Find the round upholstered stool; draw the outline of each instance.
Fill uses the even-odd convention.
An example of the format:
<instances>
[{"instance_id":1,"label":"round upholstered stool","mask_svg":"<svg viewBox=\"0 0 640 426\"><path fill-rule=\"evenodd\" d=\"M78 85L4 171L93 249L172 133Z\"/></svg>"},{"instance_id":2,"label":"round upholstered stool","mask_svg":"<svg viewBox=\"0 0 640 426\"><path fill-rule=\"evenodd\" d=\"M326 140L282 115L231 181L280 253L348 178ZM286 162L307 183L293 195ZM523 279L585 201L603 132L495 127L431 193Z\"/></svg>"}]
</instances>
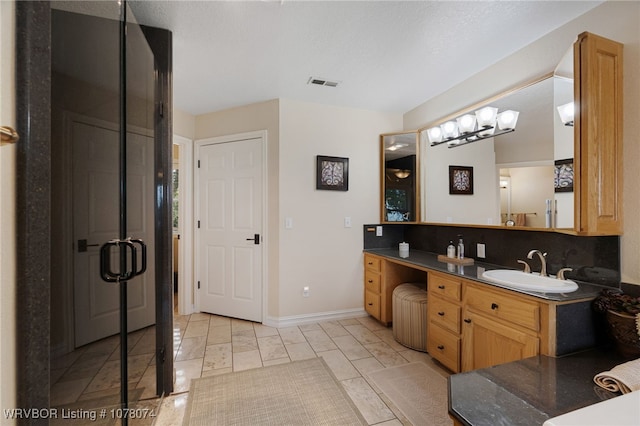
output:
<instances>
[{"instance_id":1,"label":"round upholstered stool","mask_svg":"<svg viewBox=\"0 0 640 426\"><path fill-rule=\"evenodd\" d=\"M394 339L404 346L408 347L415 350L426 352L427 348L426 323L427 325L427 293L425 288L425 284L418 284L407 283L398 285L394 290L392 296L392 326Z\"/></svg>"}]
</instances>

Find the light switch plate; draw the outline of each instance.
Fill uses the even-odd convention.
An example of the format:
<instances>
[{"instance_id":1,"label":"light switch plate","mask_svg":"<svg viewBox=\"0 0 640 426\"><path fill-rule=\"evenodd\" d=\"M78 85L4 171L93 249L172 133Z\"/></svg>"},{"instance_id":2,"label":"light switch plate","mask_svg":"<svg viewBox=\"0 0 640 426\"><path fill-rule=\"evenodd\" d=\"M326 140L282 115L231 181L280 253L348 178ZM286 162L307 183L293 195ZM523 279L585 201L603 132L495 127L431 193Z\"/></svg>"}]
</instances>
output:
<instances>
[{"instance_id":1,"label":"light switch plate","mask_svg":"<svg viewBox=\"0 0 640 426\"><path fill-rule=\"evenodd\" d=\"M485 248L485 244L481 243L477 243L477 257L480 258L484 258L486 257Z\"/></svg>"},{"instance_id":2,"label":"light switch plate","mask_svg":"<svg viewBox=\"0 0 640 426\"><path fill-rule=\"evenodd\" d=\"M383 227L381 226L376 226L376 235L377 237L381 237L383 234Z\"/></svg>"}]
</instances>

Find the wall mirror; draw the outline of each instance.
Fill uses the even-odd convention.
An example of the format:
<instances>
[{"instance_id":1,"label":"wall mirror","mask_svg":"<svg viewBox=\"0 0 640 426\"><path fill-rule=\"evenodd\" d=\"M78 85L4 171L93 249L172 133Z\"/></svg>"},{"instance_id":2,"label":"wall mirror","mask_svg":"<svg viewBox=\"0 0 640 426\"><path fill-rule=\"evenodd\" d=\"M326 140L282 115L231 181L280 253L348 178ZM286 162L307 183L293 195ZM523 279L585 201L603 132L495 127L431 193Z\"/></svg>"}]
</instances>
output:
<instances>
[{"instance_id":1,"label":"wall mirror","mask_svg":"<svg viewBox=\"0 0 640 426\"><path fill-rule=\"evenodd\" d=\"M451 148L444 144L431 147L425 132L437 122L420 130L421 168L421 221L431 223L487 226L520 226L532 228L574 228L574 199L572 189L572 169L574 145L573 127L563 124L556 107L573 102L573 81L570 66L566 68L565 63L572 64L572 49L565 60L553 73L534 82L491 99L455 115L459 116L487 105L503 110L519 110L516 131ZM450 169L454 166L471 171L473 178L473 189L464 193L451 193L450 188Z\"/></svg>"},{"instance_id":2,"label":"wall mirror","mask_svg":"<svg viewBox=\"0 0 640 426\"><path fill-rule=\"evenodd\" d=\"M417 131L381 135L381 186L382 213L381 222L417 222L419 218L419 182L417 170L419 145Z\"/></svg>"}]
</instances>

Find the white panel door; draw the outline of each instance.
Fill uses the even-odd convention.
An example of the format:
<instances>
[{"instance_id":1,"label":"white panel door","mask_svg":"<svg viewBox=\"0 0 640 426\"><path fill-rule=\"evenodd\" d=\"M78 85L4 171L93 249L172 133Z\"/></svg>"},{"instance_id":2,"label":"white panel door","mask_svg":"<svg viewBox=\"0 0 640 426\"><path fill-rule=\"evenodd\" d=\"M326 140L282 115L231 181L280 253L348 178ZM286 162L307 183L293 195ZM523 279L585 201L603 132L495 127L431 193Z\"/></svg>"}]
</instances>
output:
<instances>
[{"instance_id":1,"label":"white panel door","mask_svg":"<svg viewBox=\"0 0 640 426\"><path fill-rule=\"evenodd\" d=\"M196 278L199 287L197 297L199 311L259 322L262 322L262 253L263 175L262 171L263 143L262 137L221 143L203 144L198 147L197 159L200 165L197 170L196 219Z\"/></svg>"},{"instance_id":2,"label":"white panel door","mask_svg":"<svg viewBox=\"0 0 640 426\"><path fill-rule=\"evenodd\" d=\"M119 140L118 130L73 120L70 133L73 146L73 199L74 261L74 291L75 347L119 333L119 284L104 282L100 276L99 246L108 241L119 237ZM147 271L127 283L128 311L128 332L152 325L155 321L154 237L153 228L153 138L129 132L127 142L127 214L128 236L144 240L147 246ZM86 251L79 251L78 240L86 240L88 246ZM111 269L117 271L117 267Z\"/></svg>"}]
</instances>

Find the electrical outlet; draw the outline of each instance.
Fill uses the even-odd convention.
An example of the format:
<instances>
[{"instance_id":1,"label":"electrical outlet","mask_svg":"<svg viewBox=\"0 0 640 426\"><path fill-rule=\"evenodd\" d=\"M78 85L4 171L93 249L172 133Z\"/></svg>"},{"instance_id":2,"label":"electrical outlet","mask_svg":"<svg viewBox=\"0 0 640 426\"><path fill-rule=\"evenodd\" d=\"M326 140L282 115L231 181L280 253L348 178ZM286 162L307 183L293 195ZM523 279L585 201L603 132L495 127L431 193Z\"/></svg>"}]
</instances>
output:
<instances>
[{"instance_id":1,"label":"electrical outlet","mask_svg":"<svg viewBox=\"0 0 640 426\"><path fill-rule=\"evenodd\" d=\"M383 227L381 226L376 226L376 236L379 237L383 236Z\"/></svg>"},{"instance_id":2,"label":"electrical outlet","mask_svg":"<svg viewBox=\"0 0 640 426\"><path fill-rule=\"evenodd\" d=\"M292 229L293 227L293 219L290 217L286 217L285 220L285 229Z\"/></svg>"},{"instance_id":3,"label":"electrical outlet","mask_svg":"<svg viewBox=\"0 0 640 426\"><path fill-rule=\"evenodd\" d=\"M344 227L346 228L350 228L352 225L351 221L351 217L346 216L345 218L344 216Z\"/></svg>"},{"instance_id":4,"label":"electrical outlet","mask_svg":"<svg viewBox=\"0 0 640 426\"><path fill-rule=\"evenodd\" d=\"M485 244L483 243L477 243L477 257L480 258L484 258L486 257L485 248Z\"/></svg>"},{"instance_id":5,"label":"electrical outlet","mask_svg":"<svg viewBox=\"0 0 640 426\"><path fill-rule=\"evenodd\" d=\"M303 294L302 292L303 297L309 297L310 293L310 288L309 286L305 286L304 288L303 286Z\"/></svg>"}]
</instances>

